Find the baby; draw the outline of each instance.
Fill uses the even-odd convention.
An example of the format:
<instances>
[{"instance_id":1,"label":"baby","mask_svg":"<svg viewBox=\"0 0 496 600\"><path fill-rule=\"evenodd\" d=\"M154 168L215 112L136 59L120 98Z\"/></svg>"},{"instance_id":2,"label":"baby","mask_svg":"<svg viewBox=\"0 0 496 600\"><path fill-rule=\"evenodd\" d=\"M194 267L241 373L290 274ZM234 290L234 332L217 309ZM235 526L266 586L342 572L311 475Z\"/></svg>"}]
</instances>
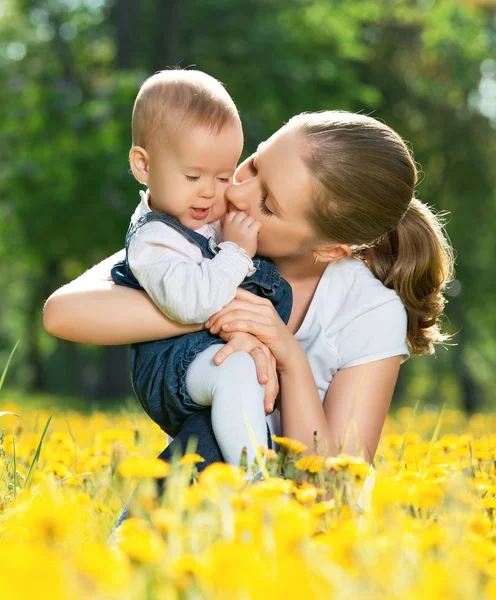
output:
<instances>
[{"instance_id":1,"label":"baby","mask_svg":"<svg viewBox=\"0 0 496 600\"><path fill-rule=\"evenodd\" d=\"M234 299L238 285L271 300L282 319L288 322L292 301L291 289L270 260L255 256L260 223L243 212L227 212L225 190L231 183L243 146L243 134L238 112L230 96L218 81L202 72L190 70L169 70L157 73L144 82L135 101L132 119L133 146L130 152L131 169L136 179L147 186L147 192L140 191L141 200L132 217L126 240L126 258L111 270L115 283L145 290L156 305L168 318L180 323L203 323ZM247 423L262 423L264 389L257 380L254 362L250 355L240 352L233 354L219 367L212 362L220 347L221 339L205 331L170 339L133 344L131 350L131 371L133 387L144 410L173 438L188 417L196 411L211 405L213 429L225 461L238 465L243 447L247 448L249 464L254 460L255 452ZM252 429L255 445L267 444L267 430Z\"/></svg>"}]
</instances>

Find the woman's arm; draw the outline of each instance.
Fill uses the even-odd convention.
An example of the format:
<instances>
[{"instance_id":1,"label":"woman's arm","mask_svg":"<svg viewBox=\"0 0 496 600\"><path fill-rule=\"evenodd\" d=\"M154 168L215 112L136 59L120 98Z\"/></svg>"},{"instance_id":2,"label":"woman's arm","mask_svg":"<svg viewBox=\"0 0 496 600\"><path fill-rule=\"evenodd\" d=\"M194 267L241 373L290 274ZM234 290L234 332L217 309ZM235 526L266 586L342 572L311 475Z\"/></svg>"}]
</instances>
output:
<instances>
[{"instance_id":1,"label":"woman's arm","mask_svg":"<svg viewBox=\"0 0 496 600\"><path fill-rule=\"evenodd\" d=\"M43 319L45 330L52 335L74 342L102 345L115 345L156 340L180 335L201 330L202 324L189 325L180 325L166 318L144 292L116 285L110 280L110 270L117 261L123 258L122 251L106 259L86 272L75 280L60 288L51 295L45 304Z\"/></svg>"},{"instance_id":2,"label":"woman's arm","mask_svg":"<svg viewBox=\"0 0 496 600\"><path fill-rule=\"evenodd\" d=\"M315 431L319 442L318 453L327 453L332 456L338 454L340 450L351 455L358 455L363 451L366 462L372 462L376 451L394 390L402 358L397 356L341 370L334 377L322 405L306 355L302 351L300 356L295 355L295 363L280 374L281 398L282 430L285 436L301 440L309 448L313 448L313 436Z\"/></svg>"},{"instance_id":3,"label":"woman's arm","mask_svg":"<svg viewBox=\"0 0 496 600\"><path fill-rule=\"evenodd\" d=\"M244 290L238 290L237 299L208 321L207 325L213 333L242 331L252 334L265 344L277 361L281 394L282 431L284 435L302 441L312 452L314 431L320 443L318 451L323 454L336 455L341 451L354 455L363 450L365 460L372 462L391 400L402 359L401 355L343 369L336 374L331 383L323 405L321 401L307 357L301 347L277 314L269 301L257 297Z\"/></svg>"}]
</instances>

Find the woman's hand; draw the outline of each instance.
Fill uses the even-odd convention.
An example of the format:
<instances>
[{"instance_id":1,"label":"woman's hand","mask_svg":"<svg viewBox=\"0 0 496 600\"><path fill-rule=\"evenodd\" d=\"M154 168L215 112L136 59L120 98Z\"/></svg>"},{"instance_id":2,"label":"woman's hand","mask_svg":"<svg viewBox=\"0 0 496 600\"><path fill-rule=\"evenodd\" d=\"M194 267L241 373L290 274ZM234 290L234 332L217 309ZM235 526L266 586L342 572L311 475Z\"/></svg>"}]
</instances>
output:
<instances>
[{"instance_id":1,"label":"woman's hand","mask_svg":"<svg viewBox=\"0 0 496 600\"><path fill-rule=\"evenodd\" d=\"M242 351L251 355L255 363L259 383L265 385L264 403L265 411L268 413L272 412L279 390L279 383L276 368L276 362L267 346L251 334L238 332L228 333L221 331L219 335L227 344L214 356L214 361L216 365L220 365L227 357L236 352Z\"/></svg>"},{"instance_id":2,"label":"woman's hand","mask_svg":"<svg viewBox=\"0 0 496 600\"><path fill-rule=\"evenodd\" d=\"M267 346L277 363L277 370L280 372L290 368L292 360L299 354L300 348L294 337L280 318L270 301L259 297L243 289L238 289L234 300L228 305L208 320L205 325L214 334L241 332L250 333Z\"/></svg>"}]
</instances>

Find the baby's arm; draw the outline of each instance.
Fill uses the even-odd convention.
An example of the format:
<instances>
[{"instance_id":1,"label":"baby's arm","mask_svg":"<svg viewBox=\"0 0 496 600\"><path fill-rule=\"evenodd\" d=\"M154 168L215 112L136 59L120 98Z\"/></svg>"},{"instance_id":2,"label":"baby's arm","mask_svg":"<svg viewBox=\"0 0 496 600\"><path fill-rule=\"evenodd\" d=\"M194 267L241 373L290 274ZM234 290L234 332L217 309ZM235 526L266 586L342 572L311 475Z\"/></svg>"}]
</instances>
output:
<instances>
[{"instance_id":1,"label":"baby's arm","mask_svg":"<svg viewBox=\"0 0 496 600\"><path fill-rule=\"evenodd\" d=\"M44 327L47 332L62 339L80 343L103 345L114 345L157 340L182 335L200 330L202 325L181 325L166 318L157 308L145 293L134 289L114 284L110 277L110 270L115 263L124 257L124 252L120 251L95 266L73 281L56 290L46 301L43 316Z\"/></svg>"},{"instance_id":2,"label":"baby's arm","mask_svg":"<svg viewBox=\"0 0 496 600\"><path fill-rule=\"evenodd\" d=\"M152 222L143 226L131 241L128 252L129 265L134 275L156 305L169 318L182 324L202 323L225 306L234 298L237 288L250 272L253 266L250 256L232 241L226 241L219 244L221 251L212 259L203 257L199 248L174 229L159 222ZM231 228L238 229L238 240L254 240L247 246L252 257L255 253L259 227L254 220L240 213Z\"/></svg>"}]
</instances>

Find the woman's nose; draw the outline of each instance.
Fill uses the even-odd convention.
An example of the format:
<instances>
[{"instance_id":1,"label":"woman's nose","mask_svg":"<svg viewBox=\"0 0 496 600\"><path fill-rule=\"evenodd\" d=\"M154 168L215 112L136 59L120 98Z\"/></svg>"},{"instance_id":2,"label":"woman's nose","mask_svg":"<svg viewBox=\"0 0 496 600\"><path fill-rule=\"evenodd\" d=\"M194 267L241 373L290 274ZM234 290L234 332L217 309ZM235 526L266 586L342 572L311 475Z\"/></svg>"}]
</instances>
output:
<instances>
[{"instance_id":1,"label":"woman's nose","mask_svg":"<svg viewBox=\"0 0 496 600\"><path fill-rule=\"evenodd\" d=\"M227 188L226 193L226 197L229 202L234 206L236 210L242 211L246 211L249 205L246 196L246 183L233 183Z\"/></svg>"}]
</instances>

